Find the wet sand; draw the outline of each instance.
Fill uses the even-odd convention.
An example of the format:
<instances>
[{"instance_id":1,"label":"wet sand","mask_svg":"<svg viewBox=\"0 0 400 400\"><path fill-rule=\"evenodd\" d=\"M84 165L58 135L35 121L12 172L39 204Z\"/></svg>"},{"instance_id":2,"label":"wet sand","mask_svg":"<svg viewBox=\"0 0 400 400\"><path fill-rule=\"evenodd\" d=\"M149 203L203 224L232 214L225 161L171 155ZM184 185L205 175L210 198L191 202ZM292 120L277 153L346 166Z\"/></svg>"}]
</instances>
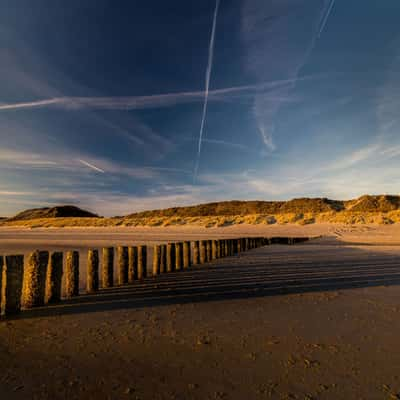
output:
<instances>
[{"instance_id":1,"label":"wet sand","mask_svg":"<svg viewBox=\"0 0 400 400\"><path fill-rule=\"evenodd\" d=\"M34 248L56 249L99 247L106 245L164 242L173 240L260 235L325 236L304 244L293 246L269 246L182 272L169 274L134 285L106 290L95 296L84 296L58 306L27 311L18 318L0 322L0 392L3 399L356 399L400 399L400 230L398 226L367 226L315 225L303 227L287 226L230 227L221 229L168 228L64 230L0 230L0 253L27 252Z\"/></svg>"}]
</instances>

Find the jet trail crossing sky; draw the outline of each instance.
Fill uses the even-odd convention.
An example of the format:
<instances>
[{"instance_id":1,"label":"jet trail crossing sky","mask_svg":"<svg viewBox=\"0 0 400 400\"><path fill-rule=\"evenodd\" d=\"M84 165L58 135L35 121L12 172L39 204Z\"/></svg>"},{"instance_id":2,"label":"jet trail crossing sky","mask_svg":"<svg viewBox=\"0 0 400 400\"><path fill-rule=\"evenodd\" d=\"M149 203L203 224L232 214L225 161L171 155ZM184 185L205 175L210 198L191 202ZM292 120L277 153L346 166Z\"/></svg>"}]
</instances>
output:
<instances>
[{"instance_id":1,"label":"jet trail crossing sky","mask_svg":"<svg viewBox=\"0 0 400 400\"><path fill-rule=\"evenodd\" d=\"M320 30L318 34L318 37L320 37L324 30L329 17L333 8L335 1L336 0L332 0L329 6L329 8L322 22Z\"/></svg>"},{"instance_id":2,"label":"jet trail crossing sky","mask_svg":"<svg viewBox=\"0 0 400 400\"><path fill-rule=\"evenodd\" d=\"M210 80L212 68L215 37L217 19L220 0L216 0L216 4L214 12L212 29L210 42L209 47L209 51L208 64L206 74L205 96L204 103L201 124L198 145L198 150L194 172L194 181L196 180L198 172L201 153L203 134L207 111L208 99Z\"/></svg>"}]
</instances>

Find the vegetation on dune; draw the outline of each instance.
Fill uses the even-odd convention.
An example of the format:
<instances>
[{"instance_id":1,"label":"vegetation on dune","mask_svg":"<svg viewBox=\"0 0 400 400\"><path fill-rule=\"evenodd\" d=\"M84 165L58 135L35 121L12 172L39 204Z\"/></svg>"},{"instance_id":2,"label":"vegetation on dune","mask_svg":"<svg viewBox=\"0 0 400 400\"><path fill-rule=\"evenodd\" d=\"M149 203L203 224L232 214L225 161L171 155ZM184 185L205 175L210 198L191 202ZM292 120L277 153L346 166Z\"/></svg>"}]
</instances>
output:
<instances>
[{"instance_id":1,"label":"vegetation on dune","mask_svg":"<svg viewBox=\"0 0 400 400\"><path fill-rule=\"evenodd\" d=\"M238 215L267 214L318 212L336 211L344 209L343 202L321 198L313 199L303 198L286 201L235 201L217 202L185 207L177 207L160 210L154 210L135 213L127 216L127 218L171 217L222 216Z\"/></svg>"},{"instance_id":2,"label":"vegetation on dune","mask_svg":"<svg viewBox=\"0 0 400 400\"><path fill-rule=\"evenodd\" d=\"M252 201L234 201L204 204L196 206L173 208L136 213L124 217L102 218L83 210L70 206L25 211L12 218L0 221L1 226L16 226L32 228L43 227L94 227L141 226L146 227L192 225L206 227L224 227L239 224L261 224L265 225L293 223L303 225L318 223L375 224L391 224L400 222L400 196L383 196L363 196L358 199L347 201L330 200L325 198L317 199L296 199L285 202L281 201L274 202Z\"/></svg>"},{"instance_id":3,"label":"vegetation on dune","mask_svg":"<svg viewBox=\"0 0 400 400\"><path fill-rule=\"evenodd\" d=\"M83 210L75 206L66 205L64 206L60 206L49 208L41 208L26 210L7 220L8 221L33 220L35 219L48 218L98 218L98 215L97 215L85 210Z\"/></svg>"}]
</instances>

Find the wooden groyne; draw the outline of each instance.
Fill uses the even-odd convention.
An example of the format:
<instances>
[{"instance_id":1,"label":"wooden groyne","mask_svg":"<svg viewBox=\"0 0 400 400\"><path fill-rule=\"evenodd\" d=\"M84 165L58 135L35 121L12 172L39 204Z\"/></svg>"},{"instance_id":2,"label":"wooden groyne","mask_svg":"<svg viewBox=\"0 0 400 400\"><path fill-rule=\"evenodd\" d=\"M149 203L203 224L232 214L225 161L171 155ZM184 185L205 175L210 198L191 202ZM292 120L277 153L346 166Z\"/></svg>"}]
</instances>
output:
<instances>
[{"instance_id":1,"label":"wooden groyne","mask_svg":"<svg viewBox=\"0 0 400 400\"><path fill-rule=\"evenodd\" d=\"M26 259L21 255L12 255L0 256L0 310L2 316L16 315L24 309L59 303L66 299L72 298L79 295L80 255L78 251L68 251L65 255L61 252L52 252L35 250ZM305 237L244 237L227 239L186 241L154 245L150 262L152 266L152 280L163 274L184 271L193 267L200 268L204 265L221 258L236 256L241 253L265 246L277 244L292 245L302 243L310 239ZM145 245L131 246L105 247L101 249L89 248L87 257L86 284L86 293L95 295L100 289L110 288L114 286L114 265L116 261L117 273L117 285L123 286L147 279L148 255L148 247Z\"/></svg>"}]
</instances>

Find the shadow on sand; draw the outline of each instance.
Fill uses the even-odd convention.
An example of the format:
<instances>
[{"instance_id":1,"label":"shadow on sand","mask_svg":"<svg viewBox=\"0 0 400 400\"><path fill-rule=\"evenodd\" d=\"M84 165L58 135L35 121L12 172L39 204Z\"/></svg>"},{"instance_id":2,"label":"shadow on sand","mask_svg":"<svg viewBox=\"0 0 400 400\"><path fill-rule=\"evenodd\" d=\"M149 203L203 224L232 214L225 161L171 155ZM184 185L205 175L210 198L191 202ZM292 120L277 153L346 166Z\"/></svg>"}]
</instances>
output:
<instances>
[{"instance_id":1,"label":"shadow on sand","mask_svg":"<svg viewBox=\"0 0 400 400\"><path fill-rule=\"evenodd\" d=\"M24 319L117 310L190 303L242 299L266 296L337 290L384 285L395 285L400 283L400 261L397 256L358 249L334 238L326 238L294 246L284 246L274 245L261 248L233 257L222 259L206 265L193 267L188 270L165 274L129 285L100 290L96 295L82 295L72 300L66 300L57 305L27 310L13 319Z\"/></svg>"}]
</instances>

